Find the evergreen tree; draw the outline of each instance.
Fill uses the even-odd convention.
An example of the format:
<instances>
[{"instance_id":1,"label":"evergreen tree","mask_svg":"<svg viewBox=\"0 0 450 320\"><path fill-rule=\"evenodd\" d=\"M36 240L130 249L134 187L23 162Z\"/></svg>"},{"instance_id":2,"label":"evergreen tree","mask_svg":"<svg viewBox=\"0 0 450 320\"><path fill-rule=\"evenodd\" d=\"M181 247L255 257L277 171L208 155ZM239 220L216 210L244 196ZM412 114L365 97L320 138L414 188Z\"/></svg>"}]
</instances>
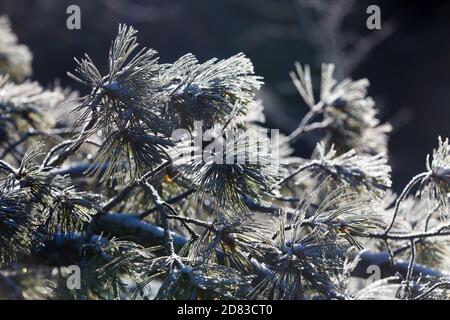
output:
<instances>
[{"instance_id":1,"label":"evergreen tree","mask_svg":"<svg viewBox=\"0 0 450 320\"><path fill-rule=\"evenodd\" d=\"M242 53L223 60L213 59L201 63L190 53L171 63L161 64L154 49L138 49L137 30L121 24L108 54L108 71L103 75L88 55L76 61L76 70L68 76L89 88L89 94L82 96L61 87L46 89L29 80L31 55L25 46L18 44L5 17L0 22L0 231L0 299L133 299L377 299L386 298L413 299L449 299L448 251L450 236L449 207L450 177L450 148L448 139L439 138L437 147L427 159L424 173L417 174L398 196L391 190L391 171L387 157L389 125L380 123L374 101L367 94L369 83L366 79L337 81L333 75L334 65L323 65L319 95L315 94L310 68L297 63L291 77L302 98L310 108L297 129L288 136L268 137L252 140L264 127L263 106L254 96L264 82L254 72L251 61ZM313 154L307 159L296 157L289 145L313 131L322 133ZM67 280L74 270L80 270L80 283L70 287ZM211 143L205 144L195 127L200 121Z\"/></svg>"}]
</instances>

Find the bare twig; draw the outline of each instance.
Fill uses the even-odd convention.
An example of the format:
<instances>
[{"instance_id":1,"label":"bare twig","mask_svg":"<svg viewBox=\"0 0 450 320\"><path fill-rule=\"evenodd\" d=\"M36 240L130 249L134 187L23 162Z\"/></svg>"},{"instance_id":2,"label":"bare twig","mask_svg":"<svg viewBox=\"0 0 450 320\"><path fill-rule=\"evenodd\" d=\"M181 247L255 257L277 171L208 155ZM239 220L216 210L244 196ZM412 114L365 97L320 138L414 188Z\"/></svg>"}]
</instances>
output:
<instances>
[{"instance_id":1,"label":"bare twig","mask_svg":"<svg viewBox=\"0 0 450 320\"><path fill-rule=\"evenodd\" d=\"M303 118L298 127L298 128L293 131L288 137L288 141L291 143L295 142L303 133L314 130L324 128L330 125L331 124L327 121L320 122L316 124L309 127L307 125L313 118L321 112L325 105L322 101L320 101L315 105L313 106Z\"/></svg>"},{"instance_id":2,"label":"bare twig","mask_svg":"<svg viewBox=\"0 0 450 320\"><path fill-rule=\"evenodd\" d=\"M104 213L112 209L126 198L133 189L138 186L144 181L154 175L158 173L169 165L172 162L168 161L159 166L153 170L149 171L141 177L141 178L131 182L112 198L110 199L103 205L102 210Z\"/></svg>"},{"instance_id":3,"label":"bare twig","mask_svg":"<svg viewBox=\"0 0 450 320\"><path fill-rule=\"evenodd\" d=\"M214 231L214 229L211 223L209 222L204 221L196 219L185 217L183 217L179 215L168 215L167 217L168 219L172 219L188 223L194 224L201 227L205 228L211 231Z\"/></svg>"},{"instance_id":4,"label":"bare twig","mask_svg":"<svg viewBox=\"0 0 450 320\"><path fill-rule=\"evenodd\" d=\"M315 160L313 160L301 166L293 172L278 182L277 184L272 190L284 184L288 181L294 177L298 174L305 170L315 166L319 165L319 161Z\"/></svg>"},{"instance_id":5,"label":"bare twig","mask_svg":"<svg viewBox=\"0 0 450 320\"><path fill-rule=\"evenodd\" d=\"M406 278L406 291L408 296L410 296L411 292L411 288L412 288L411 284L411 280L413 275L413 270L415 262L416 256L416 251L414 239L410 240L411 255L410 260L408 267Z\"/></svg>"},{"instance_id":6,"label":"bare twig","mask_svg":"<svg viewBox=\"0 0 450 320\"><path fill-rule=\"evenodd\" d=\"M17 173L18 169L14 168L13 166L2 160L0 160L0 170L3 170L5 172L15 174Z\"/></svg>"},{"instance_id":7,"label":"bare twig","mask_svg":"<svg viewBox=\"0 0 450 320\"><path fill-rule=\"evenodd\" d=\"M421 180L428 176L429 176L430 172L424 172L420 174L419 174L412 178L412 179L406 186L403 190L399 197L397 199L395 205L394 213L390 223L383 233L387 234L391 230L394 225L395 221L397 217L400 205L402 200L407 196L410 191L414 186L417 183Z\"/></svg>"},{"instance_id":8,"label":"bare twig","mask_svg":"<svg viewBox=\"0 0 450 320\"><path fill-rule=\"evenodd\" d=\"M41 170L47 170L51 168L62 164L67 158L78 150L81 146L87 135L89 135L89 131L96 125L97 119L93 112L90 121L86 124L77 138L73 140L67 140L59 144L50 150L46 156L41 166ZM63 152L58 153L61 149Z\"/></svg>"},{"instance_id":9,"label":"bare twig","mask_svg":"<svg viewBox=\"0 0 450 320\"><path fill-rule=\"evenodd\" d=\"M443 287L449 287L450 289L450 281L442 281L433 285L424 292L422 294L418 295L413 298L415 300L420 300L425 298L434 291Z\"/></svg>"},{"instance_id":10,"label":"bare twig","mask_svg":"<svg viewBox=\"0 0 450 320\"><path fill-rule=\"evenodd\" d=\"M187 190L165 201L166 204L173 204L181 200L186 198L195 192L196 190L195 188L191 188ZM154 212L158 211L160 208L157 204L156 206L140 214L139 213L139 218L142 219L143 219Z\"/></svg>"}]
</instances>

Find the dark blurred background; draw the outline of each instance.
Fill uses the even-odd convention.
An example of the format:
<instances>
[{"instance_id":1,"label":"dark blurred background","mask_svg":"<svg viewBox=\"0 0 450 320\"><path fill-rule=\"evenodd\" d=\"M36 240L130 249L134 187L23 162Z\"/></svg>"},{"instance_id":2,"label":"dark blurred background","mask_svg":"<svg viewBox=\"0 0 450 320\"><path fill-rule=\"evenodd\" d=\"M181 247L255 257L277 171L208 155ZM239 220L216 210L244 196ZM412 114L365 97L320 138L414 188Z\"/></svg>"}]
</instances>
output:
<instances>
[{"instance_id":1,"label":"dark blurred background","mask_svg":"<svg viewBox=\"0 0 450 320\"><path fill-rule=\"evenodd\" d=\"M9 15L20 42L29 46L34 55L33 78L45 85L59 79L63 85L86 91L66 76L66 72L75 68L73 57L81 57L86 51L101 68L105 70L109 45L117 31L118 22L130 24L139 29L139 42L160 52L161 62L171 62L187 52L192 52L202 61L213 57L226 58L243 50L252 60L257 73L265 78L266 84L260 94L265 106L270 126L280 129L287 133L294 129L306 108L290 82L288 73L292 70L295 61L311 64L316 75L320 75L320 62L332 62L336 64L339 77L367 78L371 81L370 93L378 103L382 120L392 122L395 128L389 146L391 163L394 171L394 185L397 190L415 174L423 170L426 156L437 143L437 135L450 136L450 1L429 1L399 0L395 1L315 0L154 0L147 1L105 0L66 1L62 0L0 0L0 14ZM376 3L381 9L382 29L370 31L366 27L366 7ZM81 7L81 30L70 31L66 27L66 7L75 3ZM314 146L312 138L296 145L297 153L308 156Z\"/></svg>"}]
</instances>

